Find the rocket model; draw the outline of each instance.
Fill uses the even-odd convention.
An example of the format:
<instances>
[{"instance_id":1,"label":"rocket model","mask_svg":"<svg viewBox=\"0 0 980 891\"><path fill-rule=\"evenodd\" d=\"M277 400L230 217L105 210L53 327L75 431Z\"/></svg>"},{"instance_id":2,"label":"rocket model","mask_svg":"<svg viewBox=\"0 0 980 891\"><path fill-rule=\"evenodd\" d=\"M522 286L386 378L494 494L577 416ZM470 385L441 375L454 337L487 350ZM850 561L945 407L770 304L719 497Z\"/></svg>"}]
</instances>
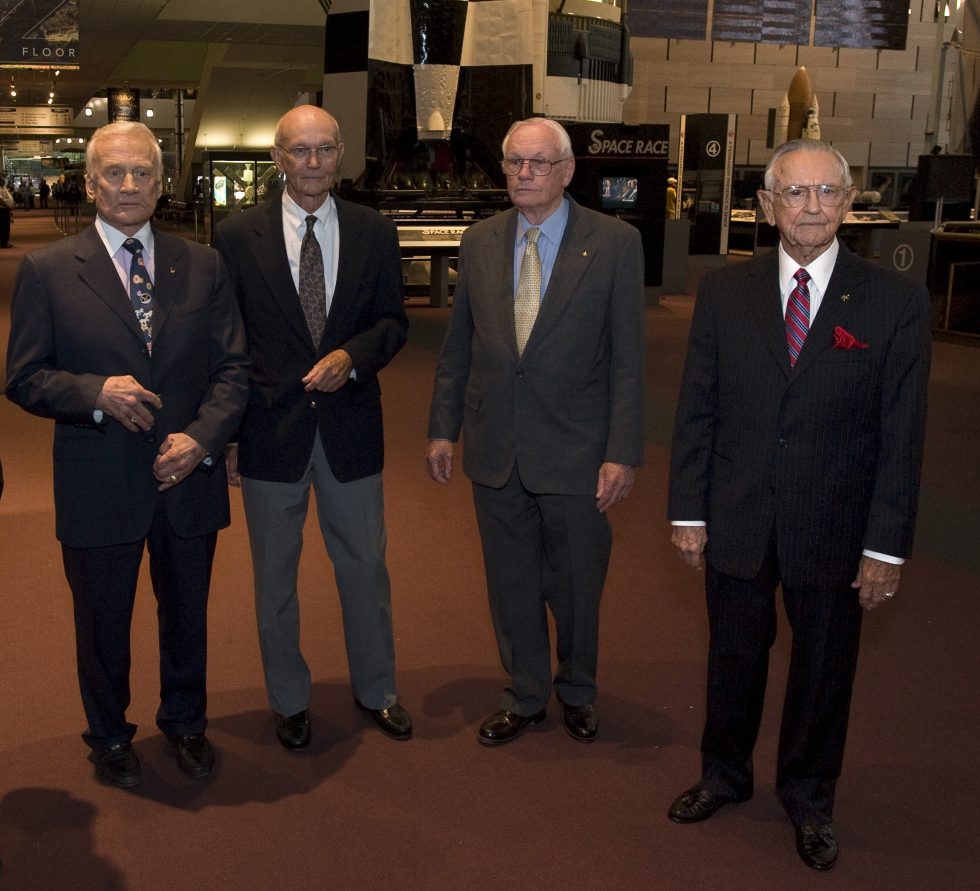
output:
<instances>
[{"instance_id":1,"label":"rocket model","mask_svg":"<svg viewBox=\"0 0 980 891\"><path fill-rule=\"evenodd\" d=\"M327 20L327 69L323 102L345 123L345 168L357 176L358 146L348 142L348 134L364 133L364 186L383 189L446 190L503 186L497 163L500 140L511 122L537 113L563 121L621 122L623 105L632 87L632 58L621 8L612 0L472 0L370 0L366 62L366 96L359 116L363 124L352 129L351 69L346 67L345 97L331 90L330 63L331 27L344 25L344 15L355 0L335 1Z\"/></svg>"},{"instance_id":2,"label":"rocket model","mask_svg":"<svg viewBox=\"0 0 980 891\"><path fill-rule=\"evenodd\" d=\"M800 67L793 76L787 92L787 99L789 107L789 115L787 125L787 139L795 139L805 135L803 131L806 124L808 111L813 108L814 102L813 92L809 75L804 67Z\"/></svg>"}]
</instances>

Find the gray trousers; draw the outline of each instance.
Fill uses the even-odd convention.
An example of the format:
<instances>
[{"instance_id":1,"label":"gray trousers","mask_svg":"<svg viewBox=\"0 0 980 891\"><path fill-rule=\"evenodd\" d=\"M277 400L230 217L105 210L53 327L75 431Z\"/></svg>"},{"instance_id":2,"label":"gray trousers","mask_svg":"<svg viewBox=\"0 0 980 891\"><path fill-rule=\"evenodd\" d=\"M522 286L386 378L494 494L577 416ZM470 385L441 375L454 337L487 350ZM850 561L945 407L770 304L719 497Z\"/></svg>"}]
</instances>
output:
<instances>
[{"instance_id":1,"label":"gray trousers","mask_svg":"<svg viewBox=\"0 0 980 891\"><path fill-rule=\"evenodd\" d=\"M396 703L390 583L385 561L386 537L381 474L345 483L338 482L331 471L317 435L309 465L301 479L293 484L242 478L242 490L253 565L257 622L269 705L275 711L288 717L309 707L311 675L300 648L300 614L297 580L311 486L314 492L322 537L333 566L341 603L351 685L356 699L367 708L382 709Z\"/></svg>"},{"instance_id":2,"label":"gray trousers","mask_svg":"<svg viewBox=\"0 0 980 891\"><path fill-rule=\"evenodd\" d=\"M501 662L511 679L501 698L501 707L528 717L545 708L553 688L562 702L573 707L593 703L597 693L596 676L598 649L599 607L611 551L612 533L606 516L595 509L595 496L534 494L524 488L516 466L508 482L501 490L473 483L474 504L483 548L490 608ZM549 606L556 624L558 670L552 682L550 641L546 610Z\"/></svg>"}]
</instances>

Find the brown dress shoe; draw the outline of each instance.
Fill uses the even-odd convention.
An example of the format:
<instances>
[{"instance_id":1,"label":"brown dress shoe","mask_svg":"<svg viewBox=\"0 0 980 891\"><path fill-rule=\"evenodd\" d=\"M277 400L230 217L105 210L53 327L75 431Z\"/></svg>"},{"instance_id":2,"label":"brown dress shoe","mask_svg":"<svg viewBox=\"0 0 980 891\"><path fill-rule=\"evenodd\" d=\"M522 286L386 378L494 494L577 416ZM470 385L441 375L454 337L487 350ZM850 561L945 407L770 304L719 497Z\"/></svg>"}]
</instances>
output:
<instances>
[{"instance_id":1,"label":"brown dress shoe","mask_svg":"<svg viewBox=\"0 0 980 891\"><path fill-rule=\"evenodd\" d=\"M304 710L291 716L276 715L276 736L283 747L290 751L299 751L309 746L311 739L311 724L308 710Z\"/></svg>"},{"instance_id":2,"label":"brown dress shoe","mask_svg":"<svg viewBox=\"0 0 980 891\"><path fill-rule=\"evenodd\" d=\"M532 716L524 716L502 708L485 720L479 728L478 739L480 743L491 746L505 744L517 738L528 725L537 724L545 719L547 712L543 709Z\"/></svg>"}]
</instances>

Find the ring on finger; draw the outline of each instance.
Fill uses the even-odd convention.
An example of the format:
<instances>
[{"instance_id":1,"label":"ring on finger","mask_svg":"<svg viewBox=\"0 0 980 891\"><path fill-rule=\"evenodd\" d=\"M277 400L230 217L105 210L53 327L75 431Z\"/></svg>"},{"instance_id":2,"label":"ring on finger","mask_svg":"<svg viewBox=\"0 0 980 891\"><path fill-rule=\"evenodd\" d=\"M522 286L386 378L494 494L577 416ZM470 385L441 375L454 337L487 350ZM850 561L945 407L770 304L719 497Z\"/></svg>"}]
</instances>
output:
<instances>
[{"instance_id":1,"label":"ring on finger","mask_svg":"<svg viewBox=\"0 0 980 891\"><path fill-rule=\"evenodd\" d=\"M882 597L885 599L890 599L894 597L897 592L895 591L887 591L882 593Z\"/></svg>"},{"instance_id":2,"label":"ring on finger","mask_svg":"<svg viewBox=\"0 0 980 891\"><path fill-rule=\"evenodd\" d=\"M173 484L177 482L178 478L176 474L171 474L168 478L169 482Z\"/></svg>"}]
</instances>

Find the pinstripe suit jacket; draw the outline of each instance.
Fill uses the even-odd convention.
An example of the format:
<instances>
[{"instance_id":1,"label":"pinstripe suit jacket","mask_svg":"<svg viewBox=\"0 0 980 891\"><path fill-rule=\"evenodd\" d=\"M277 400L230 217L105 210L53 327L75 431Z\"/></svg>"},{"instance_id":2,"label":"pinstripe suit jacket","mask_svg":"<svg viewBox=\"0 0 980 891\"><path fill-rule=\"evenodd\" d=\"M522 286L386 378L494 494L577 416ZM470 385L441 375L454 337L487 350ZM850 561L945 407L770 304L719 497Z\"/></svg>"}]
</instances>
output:
<instances>
[{"instance_id":1,"label":"pinstripe suit jacket","mask_svg":"<svg viewBox=\"0 0 980 891\"><path fill-rule=\"evenodd\" d=\"M716 570L745 580L756 576L774 532L783 583L790 587L824 590L848 584L854 576L863 548L904 558L912 546L924 433L930 337L927 293L910 279L866 262L842 247L826 293L795 368L789 366L778 285L778 251L706 276L697 296L675 425L668 512L671 520L706 520L708 539L706 558ZM840 327L868 347L835 348L835 329Z\"/></svg>"}]
</instances>

